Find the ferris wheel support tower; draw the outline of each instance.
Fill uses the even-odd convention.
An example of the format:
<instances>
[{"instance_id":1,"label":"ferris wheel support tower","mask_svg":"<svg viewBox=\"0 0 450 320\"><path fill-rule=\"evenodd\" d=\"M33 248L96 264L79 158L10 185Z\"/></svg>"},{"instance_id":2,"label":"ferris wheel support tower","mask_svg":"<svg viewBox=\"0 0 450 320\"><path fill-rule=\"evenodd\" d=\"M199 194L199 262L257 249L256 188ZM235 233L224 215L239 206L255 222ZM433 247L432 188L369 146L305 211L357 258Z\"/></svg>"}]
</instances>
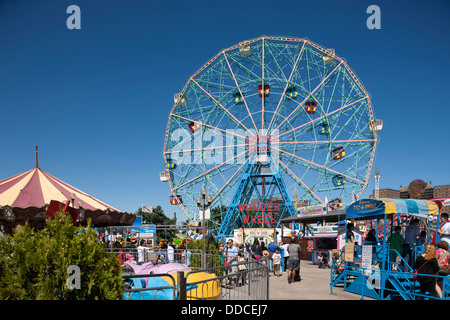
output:
<instances>
[{"instance_id":1,"label":"ferris wheel support tower","mask_svg":"<svg viewBox=\"0 0 450 320\"><path fill-rule=\"evenodd\" d=\"M381 174L380 173L378 166L377 166L374 178L375 178L375 199L379 199L379 186Z\"/></svg>"}]
</instances>

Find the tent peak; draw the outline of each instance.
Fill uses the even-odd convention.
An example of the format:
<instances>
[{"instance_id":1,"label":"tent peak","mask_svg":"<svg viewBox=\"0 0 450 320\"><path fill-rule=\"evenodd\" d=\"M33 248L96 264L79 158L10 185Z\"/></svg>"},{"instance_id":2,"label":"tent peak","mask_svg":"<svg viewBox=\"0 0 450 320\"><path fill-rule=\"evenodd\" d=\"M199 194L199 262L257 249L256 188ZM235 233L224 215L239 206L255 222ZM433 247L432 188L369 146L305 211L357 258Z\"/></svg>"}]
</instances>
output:
<instances>
[{"instance_id":1,"label":"tent peak","mask_svg":"<svg viewBox=\"0 0 450 320\"><path fill-rule=\"evenodd\" d=\"M35 150L36 164L36 168L39 168L38 159L38 146L35 146Z\"/></svg>"}]
</instances>

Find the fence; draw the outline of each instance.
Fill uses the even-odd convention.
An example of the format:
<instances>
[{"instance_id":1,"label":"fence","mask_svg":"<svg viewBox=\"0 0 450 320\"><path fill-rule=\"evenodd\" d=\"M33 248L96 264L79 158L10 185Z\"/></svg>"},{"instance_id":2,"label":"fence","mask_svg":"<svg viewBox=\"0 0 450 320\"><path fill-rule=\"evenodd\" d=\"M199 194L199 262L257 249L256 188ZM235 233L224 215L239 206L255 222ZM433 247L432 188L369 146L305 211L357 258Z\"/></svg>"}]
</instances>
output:
<instances>
[{"instance_id":1,"label":"fence","mask_svg":"<svg viewBox=\"0 0 450 320\"><path fill-rule=\"evenodd\" d=\"M175 257L179 253L179 259L174 261L183 262L190 267L191 271L180 271L170 274L158 274L136 275L131 273L132 268L123 268L123 276L126 294L125 299L142 300L171 300L175 299L182 300L195 300L199 299L218 300L267 300L269 296L269 259L254 260L250 257L244 258L243 262L226 267L220 254L206 253L206 268L201 269L201 252L192 249L190 255L185 254L183 260L183 252L176 252ZM147 261L163 264L167 261L159 261L160 257L152 255L147 255ZM109 251L108 253L118 254L118 252Z\"/></svg>"},{"instance_id":2,"label":"fence","mask_svg":"<svg viewBox=\"0 0 450 320\"><path fill-rule=\"evenodd\" d=\"M414 276L414 270L400 254L394 261L389 261L389 253L398 253L391 249L387 250L387 246L375 245L372 248L372 259L370 265L363 267L362 261L362 246L354 246L354 261L360 262L346 262L344 256L344 249L339 256L333 257L331 268L330 293L332 293L332 288L338 284L342 284L345 290L353 293L360 294L362 299L366 296L377 299L402 299L406 300L425 299L450 299L450 277L437 275L418 274L423 278L432 278L439 283L442 292L441 296L434 295L429 292L424 292L420 291L420 284ZM418 246L415 257L424 250ZM401 260L401 264L397 263Z\"/></svg>"}]
</instances>

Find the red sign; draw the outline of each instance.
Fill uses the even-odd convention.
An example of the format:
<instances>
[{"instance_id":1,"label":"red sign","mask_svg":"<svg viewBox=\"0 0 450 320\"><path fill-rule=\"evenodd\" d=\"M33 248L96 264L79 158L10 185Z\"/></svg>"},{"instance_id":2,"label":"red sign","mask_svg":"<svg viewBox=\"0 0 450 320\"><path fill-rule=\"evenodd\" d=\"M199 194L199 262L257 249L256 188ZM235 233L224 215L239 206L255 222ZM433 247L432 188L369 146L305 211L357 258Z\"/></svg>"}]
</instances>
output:
<instances>
[{"instance_id":1,"label":"red sign","mask_svg":"<svg viewBox=\"0 0 450 320\"><path fill-rule=\"evenodd\" d=\"M70 202L68 199L66 204L64 204L55 200L51 200L47 210L46 212L46 216L53 218L54 218L54 213L60 211L64 211L69 213L72 218L73 223L75 224L78 216L79 212L78 210L69 206Z\"/></svg>"},{"instance_id":2,"label":"red sign","mask_svg":"<svg viewBox=\"0 0 450 320\"><path fill-rule=\"evenodd\" d=\"M256 223L261 224L274 224L274 222L271 215L270 216L260 215L244 215L243 218L243 223L246 224Z\"/></svg>"},{"instance_id":3,"label":"red sign","mask_svg":"<svg viewBox=\"0 0 450 320\"><path fill-rule=\"evenodd\" d=\"M241 212L246 212L244 211L251 212L279 212L280 210L280 203L258 203L260 204L254 203L255 204L248 203L250 204L240 204L238 205L240 213Z\"/></svg>"}]
</instances>

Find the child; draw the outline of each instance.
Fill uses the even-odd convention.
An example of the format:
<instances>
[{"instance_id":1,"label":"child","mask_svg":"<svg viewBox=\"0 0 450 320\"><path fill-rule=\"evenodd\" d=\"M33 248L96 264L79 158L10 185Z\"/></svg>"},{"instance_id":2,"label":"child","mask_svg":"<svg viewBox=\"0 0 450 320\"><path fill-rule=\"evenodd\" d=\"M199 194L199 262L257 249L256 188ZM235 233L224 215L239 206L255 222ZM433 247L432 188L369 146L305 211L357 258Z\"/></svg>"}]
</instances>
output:
<instances>
[{"instance_id":1,"label":"child","mask_svg":"<svg viewBox=\"0 0 450 320\"><path fill-rule=\"evenodd\" d=\"M275 252L272 257L274 269L274 275L275 277L277 270L278 272L278 278L280 275L281 257L281 255L279 252L279 248L277 248L276 247Z\"/></svg>"}]
</instances>

